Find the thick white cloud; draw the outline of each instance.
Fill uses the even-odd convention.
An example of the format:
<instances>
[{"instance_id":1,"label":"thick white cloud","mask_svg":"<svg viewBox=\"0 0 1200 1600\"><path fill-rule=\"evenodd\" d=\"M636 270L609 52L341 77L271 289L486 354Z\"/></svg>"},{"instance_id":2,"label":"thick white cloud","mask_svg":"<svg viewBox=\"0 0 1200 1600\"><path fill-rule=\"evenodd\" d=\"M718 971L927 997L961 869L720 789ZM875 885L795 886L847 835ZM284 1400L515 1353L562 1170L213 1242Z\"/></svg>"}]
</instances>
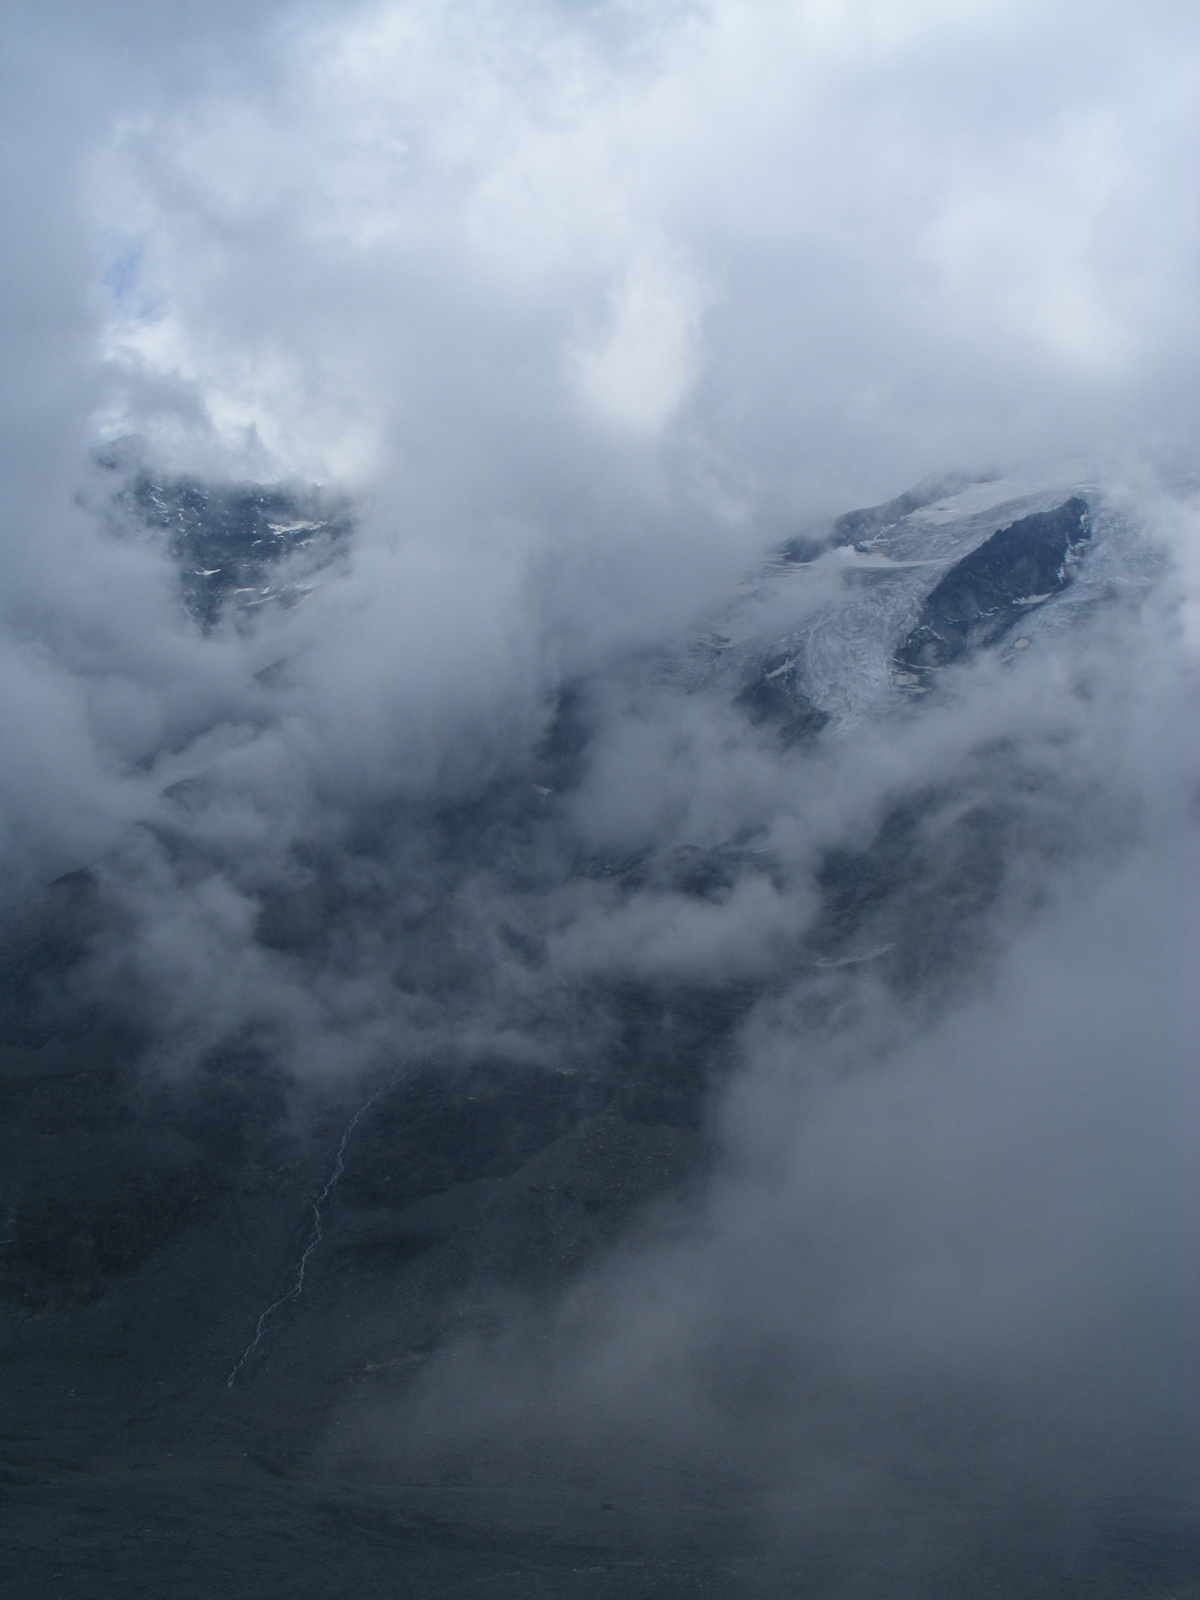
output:
<instances>
[{"instance_id":1,"label":"thick white cloud","mask_svg":"<svg viewBox=\"0 0 1200 1600\"><path fill-rule=\"evenodd\" d=\"M917 477L949 460L1160 445L1190 396L1181 332L1192 326L1189 29L1179 7L764 5L595 10L393 3L278 13L259 68L148 112L130 106L93 169L92 196L112 257L105 349L117 370L107 427L174 431L177 449L196 449L184 397L192 397L234 458L252 437L289 471L427 473L480 475L479 490L507 507L542 491L551 465L534 451L515 484L504 467L507 416L544 431L547 454L558 445L558 412L574 400L584 413L566 424L575 448L586 448L587 416L657 436L670 428L728 459L739 473L783 472L796 492L827 497ZM178 388L178 415L162 410L162 383Z\"/></svg>"}]
</instances>

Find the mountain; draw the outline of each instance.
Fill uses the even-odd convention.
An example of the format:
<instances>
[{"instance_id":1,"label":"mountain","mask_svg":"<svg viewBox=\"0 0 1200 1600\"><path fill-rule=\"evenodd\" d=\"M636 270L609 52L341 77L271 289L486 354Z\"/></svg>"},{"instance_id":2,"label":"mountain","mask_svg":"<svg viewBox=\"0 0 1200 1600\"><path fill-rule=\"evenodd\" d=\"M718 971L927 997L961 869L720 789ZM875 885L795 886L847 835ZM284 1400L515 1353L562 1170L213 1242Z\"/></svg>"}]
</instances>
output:
<instances>
[{"instance_id":1,"label":"mountain","mask_svg":"<svg viewBox=\"0 0 1200 1600\"><path fill-rule=\"evenodd\" d=\"M766 1455L641 1461L631 1434L563 1466L509 1464L497 1439L524 1435L496 1398L511 1351L487 1381L489 1341L568 1340L560 1308L657 1240L698 1237L727 1173L730 1111L746 1081L748 1042L769 1025L814 1055L842 1038L864 1057L882 1048L860 1016L887 1003L911 1030L947 1013L1045 908L1045 882L1124 829L1089 770L1061 759L1062 739L1001 724L1006 682L1050 668L1125 586L1151 583L1158 559L1093 485L1037 486L956 477L838 519L822 540L786 545L692 633L553 689L538 733L465 793L375 803L343 834L313 828L248 868L203 821L228 801L217 776L177 784L128 847L8 912L0 971L1 1298L8 1377L3 1456L22 1593L50 1563L89 1574L90 1592L266 1594L326 1594L335 1578L363 1593L463 1594L851 1593L877 1593L843 1521L798 1551L761 1541ZM160 481L113 458L122 536L156 539L177 566L180 602L203 635L333 581L354 550L351 510L311 491ZM997 1545L990 1510L937 1562L961 1440L937 1446L937 1414L922 1410L922 1484L939 1484L919 1563L923 1594L1182 1594L1200 1555L1195 1526L1170 1496L1044 1510L1020 1498L1024 1548ZM304 1037L243 1013L179 1068L176 1013L130 979L173 917L228 882L252 912L237 962L282 1016L335 992L349 1069L320 1075L296 1066ZM431 1424L420 1405L464 1361L501 1422ZM641 782L653 797L685 750L684 803L646 808L654 823L619 827L603 798ZM747 1417L770 1367L802 1358L766 1337L738 1377ZM205 1008L204 972L178 966L169 998ZM620 766L632 735L660 739L639 769ZM887 740L889 772L845 786ZM398 1455L379 1446L380 1417L407 1441Z\"/></svg>"}]
</instances>

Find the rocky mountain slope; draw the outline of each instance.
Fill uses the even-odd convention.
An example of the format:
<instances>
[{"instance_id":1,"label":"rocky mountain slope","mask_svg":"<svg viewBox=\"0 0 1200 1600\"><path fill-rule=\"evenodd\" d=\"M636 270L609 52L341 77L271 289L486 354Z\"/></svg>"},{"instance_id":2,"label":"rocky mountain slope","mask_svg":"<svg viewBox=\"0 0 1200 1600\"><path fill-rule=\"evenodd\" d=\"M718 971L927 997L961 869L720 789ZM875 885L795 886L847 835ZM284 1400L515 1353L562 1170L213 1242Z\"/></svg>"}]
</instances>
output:
<instances>
[{"instance_id":1,"label":"rocky mountain slope","mask_svg":"<svg viewBox=\"0 0 1200 1600\"><path fill-rule=\"evenodd\" d=\"M471 795L372 813L351 850L298 839L288 867L242 882L256 913L246 950L302 990L369 961L407 1040L338 1077L303 1074L267 1028L233 1024L185 1071L162 1071L162 1015L114 979L142 935L128 867L105 862L60 880L7 914L0 971L0 1299L7 1378L2 1456L16 1594L329 1594L334 1570L360 1593L574 1595L900 1593L842 1523L830 1545L764 1549L757 1517L762 1484L650 1467L622 1502L595 1461L556 1479L446 1446L381 1466L361 1438L450 1351L502 1332L513 1305L552 1310L608 1261L682 1226L723 1161L722 1107L755 1019L790 1005L796 1031L828 1034L860 982L930 1015L1039 907L1039 879L1078 852L1081 818L1117 848L1125 824L1079 779L997 735L963 740L953 762L888 783L856 829L818 831L797 867L772 822L770 796L732 828L604 842L579 809L613 750L614 702L707 716L743 749L818 793L829 756L884 725L919 743L923 718L967 692L965 673L1004 674L1153 575L1154 562L1096 490L952 481L843 518L822 538L782 549L721 612L652 657L615 663L608 679L559 685L542 735ZM351 536L348 514L288 492L154 483L141 475L121 492L145 536L165 540L179 568L180 597L200 629L329 576ZM1113 1505L1084 1523L1024 1504L1020 1539L982 1523L942 1562L918 1561L924 1594L1182 1594L1200 1547L1177 1504ZM743 947L744 959L584 958L606 922L668 915ZM209 803L203 779L167 797L140 845L189 886L240 869L215 857L194 820ZM742 904L767 906L775 932L752 953L737 929Z\"/></svg>"}]
</instances>

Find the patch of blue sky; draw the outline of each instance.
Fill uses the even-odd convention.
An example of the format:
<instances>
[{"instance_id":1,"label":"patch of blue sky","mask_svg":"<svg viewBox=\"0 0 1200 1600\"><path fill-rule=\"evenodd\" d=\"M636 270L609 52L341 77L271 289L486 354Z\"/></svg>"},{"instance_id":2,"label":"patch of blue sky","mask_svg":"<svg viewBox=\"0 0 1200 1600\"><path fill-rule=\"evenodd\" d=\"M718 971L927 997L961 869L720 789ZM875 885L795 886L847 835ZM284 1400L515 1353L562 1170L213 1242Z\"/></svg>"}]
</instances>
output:
<instances>
[{"instance_id":1,"label":"patch of blue sky","mask_svg":"<svg viewBox=\"0 0 1200 1600\"><path fill-rule=\"evenodd\" d=\"M161 299L152 296L142 278L145 249L142 244L136 244L117 254L101 277L101 283L111 294L117 310L128 320L147 323L159 320L163 313Z\"/></svg>"},{"instance_id":2,"label":"patch of blue sky","mask_svg":"<svg viewBox=\"0 0 1200 1600\"><path fill-rule=\"evenodd\" d=\"M121 253L108 267L101 280L105 287L111 290L118 304L125 306L139 283L143 253L142 247L138 246Z\"/></svg>"}]
</instances>

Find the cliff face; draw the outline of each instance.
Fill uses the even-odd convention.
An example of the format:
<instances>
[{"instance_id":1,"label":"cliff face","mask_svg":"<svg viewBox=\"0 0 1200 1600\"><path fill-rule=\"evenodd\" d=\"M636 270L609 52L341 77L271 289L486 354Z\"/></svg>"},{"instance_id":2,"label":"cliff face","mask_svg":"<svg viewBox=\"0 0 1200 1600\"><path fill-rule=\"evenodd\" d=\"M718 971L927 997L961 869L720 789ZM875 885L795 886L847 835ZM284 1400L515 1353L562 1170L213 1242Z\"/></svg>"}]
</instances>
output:
<instances>
[{"instance_id":1,"label":"cliff face","mask_svg":"<svg viewBox=\"0 0 1200 1600\"><path fill-rule=\"evenodd\" d=\"M211 484L190 478L158 479L147 474L133 450L116 446L98 458L99 467L114 476L119 486L112 500L111 521L127 535L135 530L162 541L177 567L180 598L189 615L205 633L213 630L223 613L246 620L263 604L293 604L345 553L353 524L348 504L314 490L285 485L276 486Z\"/></svg>"},{"instance_id":2,"label":"cliff face","mask_svg":"<svg viewBox=\"0 0 1200 1600\"><path fill-rule=\"evenodd\" d=\"M1034 514L1002 527L950 569L924 601L918 622L896 653L897 664L919 673L963 659L973 650L996 644L1027 616L1029 607L1042 604L1063 591L1071 581L1071 565L1079 560L1090 534L1088 504L1075 495L1052 511Z\"/></svg>"}]
</instances>

